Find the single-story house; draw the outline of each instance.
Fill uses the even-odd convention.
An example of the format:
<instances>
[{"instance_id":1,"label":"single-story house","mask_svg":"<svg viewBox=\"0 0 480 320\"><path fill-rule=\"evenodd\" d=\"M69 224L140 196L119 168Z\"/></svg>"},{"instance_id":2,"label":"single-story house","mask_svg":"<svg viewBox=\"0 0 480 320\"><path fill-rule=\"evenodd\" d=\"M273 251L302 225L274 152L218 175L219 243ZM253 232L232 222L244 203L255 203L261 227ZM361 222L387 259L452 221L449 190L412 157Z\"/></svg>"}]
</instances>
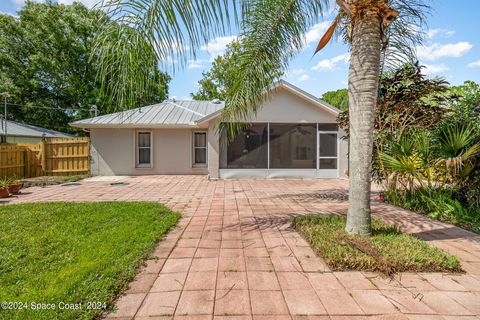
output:
<instances>
[{"instance_id":1,"label":"single-story house","mask_svg":"<svg viewBox=\"0 0 480 320\"><path fill-rule=\"evenodd\" d=\"M186 101L168 100L158 104L77 121L70 125L89 131L91 140L91 174L96 175L198 174L207 175L211 178L337 178L346 176L348 163L347 157L348 141L342 139L344 132L338 127L336 120L339 110L295 86L285 81L281 81L272 88L274 92L250 122L251 126L244 130L231 142L223 144L225 138L218 135L216 119L224 107L224 103L220 101Z\"/></svg>"},{"instance_id":2,"label":"single-story house","mask_svg":"<svg viewBox=\"0 0 480 320\"><path fill-rule=\"evenodd\" d=\"M0 120L0 136L4 137L6 129L7 134L6 143L29 144L35 144L40 142L44 138L71 138L76 136L61 132L36 126L30 124L22 123L10 120Z\"/></svg>"}]
</instances>

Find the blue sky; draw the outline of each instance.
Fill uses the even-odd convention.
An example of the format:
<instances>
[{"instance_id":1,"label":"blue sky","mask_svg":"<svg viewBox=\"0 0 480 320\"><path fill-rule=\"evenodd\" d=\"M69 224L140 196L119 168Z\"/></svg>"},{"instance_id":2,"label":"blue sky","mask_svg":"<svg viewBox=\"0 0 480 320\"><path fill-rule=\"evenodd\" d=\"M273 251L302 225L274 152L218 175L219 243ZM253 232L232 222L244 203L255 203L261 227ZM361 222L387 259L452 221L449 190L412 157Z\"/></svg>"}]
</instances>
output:
<instances>
[{"instance_id":1,"label":"blue sky","mask_svg":"<svg viewBox=\"0 0 480 320\"><path fill-rule=\"evenodd\" d=\"M424 47L418 49L418 56L422 64L427 66L425 72L432 76L441 76L445 78L452 84L460 84L467 80L480 81L480 15L480 0L431 0L433 11L428 20L427 40ZM305 36L307 45L292 62L285 79L315 95L320 96L327 91L346 87L348 73L347 46L339 42L330 43L321 53L312 58L313 49L329 24L328 16L311 29ZM196 61L189 60L184 70L176 71L170 84L170 96L179 99L190 99L190 93L197 91L197 82L201 77L201 72L210 68L210 62L215 56L222 53L225 47L236 35L221 37L212 40L199 50ZM23 0L0 0L0 12L14 14L23 4ZM88 6L93 6L97 0L81 0ZM73 0L59 0L59 2L69 4Z\"/></svg>"}]
</instances>

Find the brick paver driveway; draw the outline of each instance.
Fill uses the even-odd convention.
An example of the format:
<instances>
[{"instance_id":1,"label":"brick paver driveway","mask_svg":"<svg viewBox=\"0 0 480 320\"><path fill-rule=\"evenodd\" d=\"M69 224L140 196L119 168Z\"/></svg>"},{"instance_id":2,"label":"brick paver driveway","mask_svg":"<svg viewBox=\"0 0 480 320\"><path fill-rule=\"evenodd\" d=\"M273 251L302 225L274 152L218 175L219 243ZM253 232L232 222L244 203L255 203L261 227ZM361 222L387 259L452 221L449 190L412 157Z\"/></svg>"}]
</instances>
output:
<instances>
[{"instance_id":1,"label":"brick paver driveway","mask_svg":"<svg viewBox=\"0 0 480 320\"><path fill-rule=\"evenodd\" d=\"M479 236L447 224L432 221L422 216L379 203L374 203L374 214L458 256L467 273L461 275L427 274L399 274L393 279L383 279L379 274L360 272L332 272L297 233L289 228L289 217L294 214L345 212L347 182L340 180L262 180L210 181L200 176L149 176L116 178L130 185L111 185L112 181L107 178L95 178L80 182L80 186L57 186L27 189L25 194L8 201L12 203L31 201L58 201L148 200L161 202L185 215L179 226L161 242L144 268L117 303L118 311L108 317L127 319L224 319L362 319L370 316L383 319L479 319L480 311L480 241Z\"/></svg>"}]
</instances>

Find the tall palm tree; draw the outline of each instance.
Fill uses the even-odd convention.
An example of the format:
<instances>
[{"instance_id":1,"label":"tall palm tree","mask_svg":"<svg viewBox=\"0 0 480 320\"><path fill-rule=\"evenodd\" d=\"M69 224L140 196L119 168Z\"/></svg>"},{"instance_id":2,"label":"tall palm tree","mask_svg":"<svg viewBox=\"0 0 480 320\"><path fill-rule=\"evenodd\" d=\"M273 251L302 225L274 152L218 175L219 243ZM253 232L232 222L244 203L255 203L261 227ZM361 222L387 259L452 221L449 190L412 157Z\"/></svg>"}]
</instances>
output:
<instances>
[{"instance_id":1,"label":"tall palm tree","mask_svg":"<svg viewBox=\"0 0 480 320\"><path fill-rule=\"evenodd\" d=\"M115 23L121 26L120 30L106 26L98 38L96 49L101 61L100 77L106 92L120 109L132 107L135 95L150 87L144 81L159 63L168 67L168 61L176 61L176 66L184 64L187 56L194 57L197 49L213 37L222 34L234 23L239 27L240 52L237 61L240 71L233 79L227 94L226 104L218 123L238 123L247 121L269 97L269 90L280 71L287 70L290 60L305 47L305 33L320 20L324 12L331 7L328 0L224 0L105 0L104 6ZM351 53L349 74L350 142L349 173L350 178L349 205L346 232L355 234L370 235L370 178L373 136L374 109L376 105L380 69L395 60L402 60L412 56L414 46L422 40L420 31L424 24L424 12L428 8L422 0L336 0L335 10L339 12L332 25L318 45L317 51L321 49L335 33L351 45ZM110 78L120 78L113 83L123 83L123 86L109 87ZM235 134L239 129L235 126L229 126L228 134Z\"/></svg>"}]
</instances>

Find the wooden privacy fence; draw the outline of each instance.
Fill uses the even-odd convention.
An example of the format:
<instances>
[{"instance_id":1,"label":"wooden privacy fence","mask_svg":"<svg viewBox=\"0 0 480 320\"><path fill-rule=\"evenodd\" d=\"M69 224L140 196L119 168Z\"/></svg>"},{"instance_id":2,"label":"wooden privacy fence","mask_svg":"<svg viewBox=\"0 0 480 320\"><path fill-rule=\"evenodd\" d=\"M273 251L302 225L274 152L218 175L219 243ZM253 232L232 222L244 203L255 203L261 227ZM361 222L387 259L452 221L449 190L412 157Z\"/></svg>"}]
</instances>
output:
<instances>
[{"instance_id":1,"label":"wooden privacy fence","mask_svg":"<svg viewBox=\"0 0 480 320\"><path fill-rule=\"evenodd\" d=\"M34 177L46 175L52 176L57 175L76 175L89 174L90 170L89 152L90 150L90 142L89 138L48 138L37 144L0 144L0 177Z\"/></svg>"}]
</instances>

